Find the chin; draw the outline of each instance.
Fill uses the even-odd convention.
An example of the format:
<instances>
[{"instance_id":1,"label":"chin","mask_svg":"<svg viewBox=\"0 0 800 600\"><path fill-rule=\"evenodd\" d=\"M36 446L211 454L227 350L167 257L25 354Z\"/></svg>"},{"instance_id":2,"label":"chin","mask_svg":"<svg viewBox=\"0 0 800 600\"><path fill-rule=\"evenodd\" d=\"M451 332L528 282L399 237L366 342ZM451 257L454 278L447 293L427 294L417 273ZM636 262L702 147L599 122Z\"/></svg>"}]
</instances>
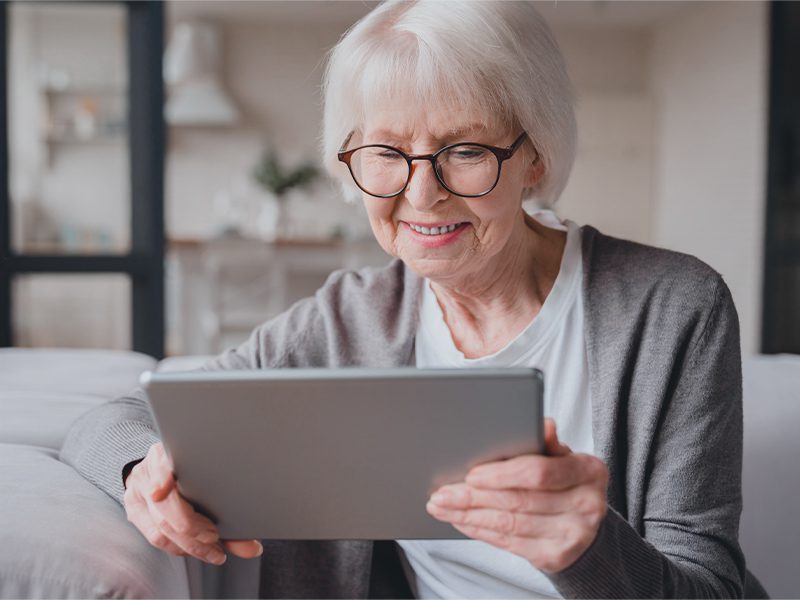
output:
<instances>
[{"instance_id":1,"label":"chin","mask_svg":"<svg viewBox=\"0 0 800 600\"><path fill-rule=\"evenodd\" d=\"M456 259L425 257L416 256L412 257L399 256L400 259L418 276L436 281L441 281L449 279L458 278L460 273L463 269L463 265L460 260Z\"/></svg>"},{"instance_id":2,"label":"chin","mask_svg":"<svg viewBox=\"0 0 800 600\"><path fill-rule=\"evenodd\" d=\"M467 276L471 266L475 265L475 255L464 247L452 247L448 250L440 249L427 249L412 243L402 243L407 240L400 239L389 248L381 244L389 254L398 258L404 262L406 266L419 276L440 281Z\"/></svg>"}]
</instances>

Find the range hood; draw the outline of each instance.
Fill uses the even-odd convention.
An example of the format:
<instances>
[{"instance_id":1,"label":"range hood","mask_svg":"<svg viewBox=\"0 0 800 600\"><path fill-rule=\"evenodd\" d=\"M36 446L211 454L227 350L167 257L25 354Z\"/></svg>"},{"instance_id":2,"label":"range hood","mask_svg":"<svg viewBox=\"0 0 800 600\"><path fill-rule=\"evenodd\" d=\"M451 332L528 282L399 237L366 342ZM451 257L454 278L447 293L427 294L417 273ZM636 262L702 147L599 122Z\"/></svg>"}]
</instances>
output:
<instances>
[{"instance_id":1,"label":"range hood","mask_svg":"<svg viewBox=\"0 0 800 600\"><path fill-rule=\"evenodd\" d=\"M239 120L238 110L224 89L221 76L221 34L216 24L205 21L191 21L177 24L164 57L164 78L168 88L168 98L165 110L166 121L171 125L233 125Z\"/></svg>"}]
</instances>

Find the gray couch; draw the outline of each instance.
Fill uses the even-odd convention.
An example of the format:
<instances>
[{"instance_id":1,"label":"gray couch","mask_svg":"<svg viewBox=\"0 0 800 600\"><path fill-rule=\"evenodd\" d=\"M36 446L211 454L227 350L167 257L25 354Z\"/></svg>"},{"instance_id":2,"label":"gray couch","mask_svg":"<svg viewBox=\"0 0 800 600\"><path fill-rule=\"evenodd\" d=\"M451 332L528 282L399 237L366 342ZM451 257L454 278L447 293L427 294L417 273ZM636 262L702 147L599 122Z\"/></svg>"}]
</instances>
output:
<instances>
[{"instance_id":1,"label":"gray couch","mask_svg":"<svg viewBox=\"0 0 800 600\"><path fill-rule=\"evenodd\" d=\"M259 561L231 558L220 568L193 559L174 557L152 547L126 519L124 509L58 459L58 451L71 423L86 410L136 386L140 372L157 367L155 360L136 353L100 351L0 349L0 598L112 597L163 598L257 597ZM745 362L745 425L744 510L741 523L741 541L750 567L773 597L800 597L800 523L794 511L800 492L800 437L795 429L800 425L800 356L754 357ZM197 359L163 364L168 368L194 367Z\"/></svg>"},{"instance_id":2,"label":"gray couch","mask_svg":"<svg viewBox=\"0 0 800 600\"><path fill-rule=\"evenodd\" d=\"M137 386L140 373L158 367L155 360L139 353L103 351L0 349L0 598L174 598L257 597L259 563L231 557L221 568L194 559L172 556L151 546L127 520L123 508L58 458L58 452L72 422L82 413ZM179 368L196 366L198 359L172 364Z\"/></svg>"}]
</instances>

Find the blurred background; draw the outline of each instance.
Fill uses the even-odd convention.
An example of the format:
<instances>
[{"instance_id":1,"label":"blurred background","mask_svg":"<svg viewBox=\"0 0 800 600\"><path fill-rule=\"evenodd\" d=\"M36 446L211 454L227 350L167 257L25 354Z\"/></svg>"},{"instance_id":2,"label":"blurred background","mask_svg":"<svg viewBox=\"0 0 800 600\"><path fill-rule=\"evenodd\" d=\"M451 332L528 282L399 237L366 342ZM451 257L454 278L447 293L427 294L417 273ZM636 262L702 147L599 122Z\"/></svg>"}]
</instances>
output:
<instances>
[{"instance_id":1,"label":"blurred background","mask_svg":"<svg viewBox=\"0 0 800 600\"><path fill-rule=\"evenodd\" d=\"M333 269L385 264L389 260L373 239L362 207L345 203L336 187L320 170L321 81L326 53L349 27L375 5L371 2L211 2L3 2L0 99L5 117L0 134L0 346L136 349L154 356L215 353L244 339L251 328L317 289ZM795 73L800 71L800 4L755 2L564 2L536 2L557 36L578 93L579 152L571 180L557 208L560 215L609 234L694 254L722 273L739 309L743 353L800 352L800 88Z\"/></svg>"}]
</instances>

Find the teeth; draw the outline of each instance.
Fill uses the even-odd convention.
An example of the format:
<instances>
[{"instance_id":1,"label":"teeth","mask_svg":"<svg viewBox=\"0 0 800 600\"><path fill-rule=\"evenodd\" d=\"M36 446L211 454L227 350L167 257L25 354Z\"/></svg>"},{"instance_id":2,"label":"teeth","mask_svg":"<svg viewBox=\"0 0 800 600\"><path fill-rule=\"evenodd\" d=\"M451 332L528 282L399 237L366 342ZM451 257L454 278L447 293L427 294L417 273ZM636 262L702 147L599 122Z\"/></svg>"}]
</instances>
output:
<instances>
[{"instance_id":1,"label":"teeth","mask_svg":"<svg viewBox=\"0 0 800 600\"><path fill-rule=\"evenodd\" d=\"M448 226L434 227L430 228L426 227L420 227L415 225L409 224L412 229L419 233L427 235L439 235L444 233L448 233L453 231L461 224L452 224Z\"/></svg>"}]
</instances>

